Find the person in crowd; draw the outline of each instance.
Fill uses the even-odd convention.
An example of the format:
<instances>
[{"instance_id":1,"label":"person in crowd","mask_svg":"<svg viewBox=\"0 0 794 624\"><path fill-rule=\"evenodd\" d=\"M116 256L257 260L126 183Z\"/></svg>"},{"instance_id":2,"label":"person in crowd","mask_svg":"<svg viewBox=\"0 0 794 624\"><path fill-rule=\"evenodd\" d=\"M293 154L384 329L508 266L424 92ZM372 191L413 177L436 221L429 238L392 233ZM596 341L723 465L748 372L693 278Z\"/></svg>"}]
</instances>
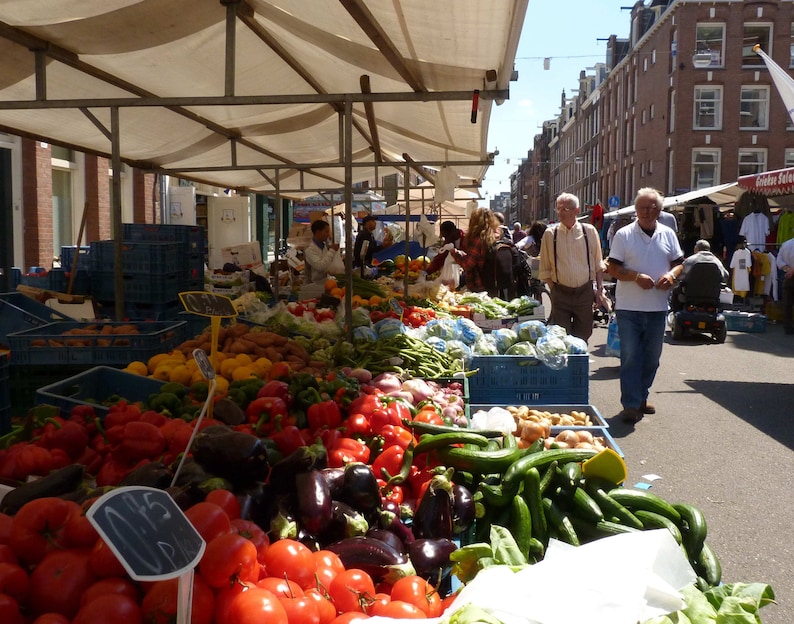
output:
<instances>
[{"instance_id":1,"label":"person in crowd","mask_svg":"<svg viewBox=\"0 0 794 624\"><path fill-rule=\"evenodd\" d=\"M312 239L304 251L305 276L305 283L320 283L327 279L330 267L340 254L338 242L332 244L328 242L331 232L330 224L320 218L311 223Z\"/></svg>"},{"instance_id":2,"label":"person in crowd","mask_svg":"<svg viewBox=\"0 0 794 624\"><path fill-rule=\"evenodd\" d=\"M563 193L555 200L559 223L545 230L542 242L538 277L548 285L551 297L551 309L549 321L562 327L570 334L587 341L593 333L593 307L595 302L599 307L609 305L603 289L603 262L600 237L595 227L588 223L581 223L576 219L580 209L579 197L569 193Z\"/></svg>"},{"instance_id":3,"label":"person in crowd","mask_svg":"<svg viewBox=\"0 0 794 624\"><path fill-rule=\"evenodd\" d=\"M674 214L663 209L660 213L658 220L661 223L671 228L674 232L678 232L678 223L676 218Z\"/></svg>"},{"instance_id":4,"label":"person in crowd","mask_svg":"<svg viewBox=\"0 0 794 624\"><path fill-rule=\"evenodd\" d=\"M540 253L543 234L547 228L546 224L535 220L529 228L527 237L521 240L517 245L518 248L523 250L529 255L533 257L539 257Z\"/></svg>"},{"instance_id":5,"label":"person in crowd","mask_svg":"<svg viewBox=\"0 0 794 624\"><path fill-rule=\"evenodd\" d=\"M616 311L620 344L620 382L622 411L621 418L626 422L635 423L641 420L644 414L653 414L657 409L647 400L659 365L665 330L669 291L683 269L684 256L677 236L672 229L658 222L658 217L662 210L663 195L653 188L641 188L635 200L636 220L616 231L612 240L607 267L608 273L618 281L616 292Z\"/></svg>"},{"instance_id":6,"label":"person in crowd","mask_svg":"<svg viewBox=\"0 0 794 624\"><path fill-rule=\"evenodd\" d=\"M371 215L368 215L363 218L360 229L357 235L354 243L353 258L353 267L361 267L361 253L365 241L368 243L364 259L364 265L369 266L372 264L373 254L391 246L391 241L386 237L381 245L374 238L373 233L377 224L375 217Z\"/></svg>"},{"instance_id":7,"label":"person in crowd","mask_svg":"<svg viewBox=\"0 0 794 624\"><path fill-rule=\"evenodd\" d=\"M503 238L512 241L512 235L509 229L505 224L505 215L501 212L496 211L492 212L493 216L497 219L498 223L497 232L498 230L498 238Z\"/></svg>"},{"instance_id":8,"label":"person in crowd","mask_svg":"<svg viewBox=\"0 0 794 624\"><path fill-rule=\"evenodd\" d=\"M794 334L794 322L793 318L794 298L794 238L784 241L780 248L776 260L777 268L784 272L784 278L782 286L783 322L785 333L789 335Z\"/></svg>"},{"instance_id":9,"label":"person in crowd","mask_svg":"<svg viewBox=\"0 0 794 624\"><path fill-rule=\"evenodd\" d=\"M527 236L527 232L523 230L520 222L516 222L513 224L512 239L515 244L516 244Z\"/></svg>"},{"instance_id":10,"label":"person in crowd","mask_svg":"<svg viewBox=\"0 0 794 624\"><path fill-rule=\"evenodd\" d=\"M471 214L467 231L460 249L453 248L448 250L462 267L466 280L466 286L472 292L485 292L494 297L499 289L498 284L503 281L499 273L504 274L506 269L503 265L497 268L495 248L497 243L502 237L503 227L494 213L489 208L477 207ZM506 268L512 273L512 265Z\"/></svg>"},{"instance_id":11,"label":"person in crowd","mask_svg":"<svg viewBox=\"0 0 794 624\"><path fill-rule=\"evenodd\" d=\"M438 254L431 261L426 268L426 273L430 275L441 270L448 255L451 248L456 248L460 250L464 236L463 231L459 229L453 221L446 220L439 225L440 236L443 242Z\"/></svg>"},{"instance_id":12,"label":"person in crowd","mask_svg":"<svg viewBox=\"0 0 794 624\"><path fill-rule=\"evenodd\" d=\"M730 276L722 261L715 255L711 252L710 243L704 239L700 239L695 243L694 252L691 256L687 257L682 266L677 285L673 288L671 297L670 306L673 311L677 311L683 309L683 302L681 297L687 274L694 264L707 263L714 264L719 267L722 278L722 283L727 284Z\"/></svg>"}]
</instances>

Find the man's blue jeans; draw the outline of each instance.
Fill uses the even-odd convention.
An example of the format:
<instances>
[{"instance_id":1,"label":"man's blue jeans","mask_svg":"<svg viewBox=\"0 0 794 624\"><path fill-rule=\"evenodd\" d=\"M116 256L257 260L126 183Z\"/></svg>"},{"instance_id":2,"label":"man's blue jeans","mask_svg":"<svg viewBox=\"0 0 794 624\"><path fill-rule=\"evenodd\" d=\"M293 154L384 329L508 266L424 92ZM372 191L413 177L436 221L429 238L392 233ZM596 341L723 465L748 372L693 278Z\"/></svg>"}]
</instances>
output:
<instances>
[{"instance_id":1,"label":"man's blue jeans","mask_svg":"<svg viewBox=\"0 0 794 624\"><path fill-rule=\"evenodd\" d=\"M621 403L624 408L639 408L647 398L658 368L663 345L666 319L666 312L649 312L616 310L620 344L620 377Z\"/></svg>"}]
</instances>

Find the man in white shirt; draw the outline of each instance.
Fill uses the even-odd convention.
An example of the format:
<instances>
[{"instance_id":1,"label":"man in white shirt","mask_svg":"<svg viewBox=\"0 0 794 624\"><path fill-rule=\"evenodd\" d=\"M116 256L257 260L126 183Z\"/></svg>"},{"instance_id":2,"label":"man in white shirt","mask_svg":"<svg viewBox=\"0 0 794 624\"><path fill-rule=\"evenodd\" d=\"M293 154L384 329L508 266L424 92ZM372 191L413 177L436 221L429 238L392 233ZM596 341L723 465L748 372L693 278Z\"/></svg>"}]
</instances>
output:
<instances>
[{"instance_id":1,"label":"man in white shirt","mask_svg":"<svg viewBox=\"0 0 794 624\"><path fill-rule=\"evenodd\" d=\"M621 417L625 422L636 423L646 414L653 414L657 410L647 399L658 368L664 339L669 291L681 272L684 258L676 233L658 221L663 201L662 195L656 189L644 188L639 190L634 203L638 219L614 233L606 271L618 281L616 292L616 313L620 342L620 379L622 412Z\"/></svg>"},{"instance_id":2,"label":"man in white shirt","mask_svg":"<svg viewBox=\"0 0 794 624\"><path fill-rule=\"evenodd\" d=\"M305 277L305 283L322 283L328 278L329 268L339 254L339 243L329 244L327 242L331 232L329 223L318 218L311 224L312 240L304 251Z\"/></svg>"},{"instance_id":3,"label":"man in white shirt","mask_svg":"<svg viewBox=\"0 0 794 624\"><path fill-rule=\"evenodd\" d=\"M793 307L794 309L794 237L784 242L780 248L777 257L776 263L778 268L784 272L784 280L782 286L783 320L784 328L785 333L789 335L794 334Z\"/></svg>"}]
</instances>

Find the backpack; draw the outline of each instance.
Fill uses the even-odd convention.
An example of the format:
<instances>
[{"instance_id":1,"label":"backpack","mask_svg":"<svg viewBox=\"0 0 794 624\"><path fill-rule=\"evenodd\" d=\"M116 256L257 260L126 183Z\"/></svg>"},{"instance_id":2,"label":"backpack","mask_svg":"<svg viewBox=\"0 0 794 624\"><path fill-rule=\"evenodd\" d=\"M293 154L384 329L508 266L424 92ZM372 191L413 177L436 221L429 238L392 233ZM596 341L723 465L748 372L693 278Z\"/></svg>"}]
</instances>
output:
<instances>
[{"instance_id":1,"label":"backpack","mask_svg":"<svg viewBox=\"0 0 794 624\"><path fill-rule=\"evenodd\" d=\"M507 300L529 293L529 287L531 275L529 256L523 251L517 248L513 242L503 238L495 242L493 250L494 262L494 281L498 289L500 297Z\"/></svg>"}]
</instances>

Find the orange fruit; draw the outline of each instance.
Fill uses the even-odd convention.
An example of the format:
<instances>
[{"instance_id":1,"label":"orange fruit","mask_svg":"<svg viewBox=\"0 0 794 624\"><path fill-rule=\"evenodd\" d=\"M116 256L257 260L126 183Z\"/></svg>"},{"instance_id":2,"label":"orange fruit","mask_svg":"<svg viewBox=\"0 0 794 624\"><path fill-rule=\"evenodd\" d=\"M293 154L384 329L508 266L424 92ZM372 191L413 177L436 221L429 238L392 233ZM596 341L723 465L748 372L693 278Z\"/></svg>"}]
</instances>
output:
<instances>
[{"instance_id":1,"label":"orange fruit","mask_svg":"<svg viewBox=\"0 0 794 624\"><path fill-rule=\"evenodd\" d=\"M345 289L343 288L335 287L337 288L333 288L330 292L330 295L339 299L343 298L345 294Z\"/></svg>"},{"instance_id":2,"label":"orange fruit","mask_svg":"<svg viewBox=\"0 0 794 624\"><path fill-rule=\"evenodd\" d=\"M328 278L325 282L325 291L330 293L332 290L338 287L338 284L335 278Z\"/></svg>"},{"instance_id":3,"label":"orange fruit","mask_svg":"<svg viewBox=\"0 0 794 624\"><path fill-rule=\"evenodd\" d=\"M143 376L148 376L149 372L147 364L141 361L131 361L124 370L131 373Z\"/></svg>"},{"instance_id":4,"label":"orange fruit","mask_svg":"<svg viewBox=\"0 0 794 624\"><path fill-rule=\"evenodd\" d=\"M169 381L179 383L185 385L190 385L192 377L192 372L184 365L178 365L170 369Z\"/></svg>"},{"instance_id":5,"label":"orange fruit","mask_svg":"<svg viewBox=\"0 0 794 624\"><path fill-rule=\"evenodd\" d=\"M370 306L378 306L382 303L382 299L379 295L374 295L369 298L368 302Z\"/></svg>"}]
</instances>

